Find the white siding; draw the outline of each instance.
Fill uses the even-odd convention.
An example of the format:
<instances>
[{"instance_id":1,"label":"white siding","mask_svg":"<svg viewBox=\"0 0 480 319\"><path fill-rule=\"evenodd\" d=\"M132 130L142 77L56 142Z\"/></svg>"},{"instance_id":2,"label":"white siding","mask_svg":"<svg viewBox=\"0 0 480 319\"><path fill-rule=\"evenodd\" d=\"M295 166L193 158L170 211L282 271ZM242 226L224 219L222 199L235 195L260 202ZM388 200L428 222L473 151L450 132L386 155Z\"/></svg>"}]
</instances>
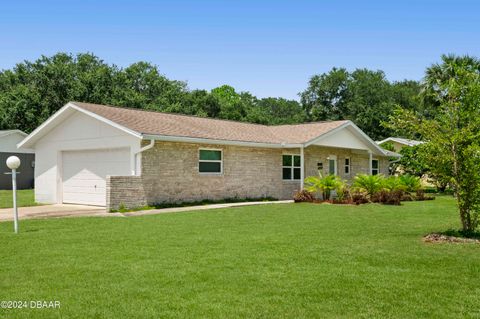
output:
<instances>
[{"instance_id":1,"label":"white siding","mask_svg":"<svg viewBox=\"0 0 480 319\"><path fill-rule=\"evenodd\" d=\"M129 162L131 175L135 170L134 155L140 148L140 139L134 137L120 130L82 113L76 112L40 139L35 146L36 157L35 176L35 198L37 202L44 203L60 203L63 201L62 196L62 151L85 150L93 150L117 148L129 148L130 152L130 157Z\"/></svg>"},{"instance_id":2,"label":"white siding","mask_svg":"<svg viewBox=\"0 0 480 319\"><path fill-rule=\"evenodd\" d=\"M332 147L339 148L353 149L370 150L371 146L368 145L363 141L355 134L348 128L344 128L320 140L316 145Z\"/></svg>"},{"instance_id":3,"label":"white siding","mask_svg":"<svg viewBox=\"0 0 480 319\"><path fill-rule=\"evenodd\" d=\"M1 137L0 138L0 152L13 153L34 153L34 151L29 149L19 149L17 148L17 144L22 141L24 138L23 134L18 133L14 133Z\"/></svg>"}]
</instances>

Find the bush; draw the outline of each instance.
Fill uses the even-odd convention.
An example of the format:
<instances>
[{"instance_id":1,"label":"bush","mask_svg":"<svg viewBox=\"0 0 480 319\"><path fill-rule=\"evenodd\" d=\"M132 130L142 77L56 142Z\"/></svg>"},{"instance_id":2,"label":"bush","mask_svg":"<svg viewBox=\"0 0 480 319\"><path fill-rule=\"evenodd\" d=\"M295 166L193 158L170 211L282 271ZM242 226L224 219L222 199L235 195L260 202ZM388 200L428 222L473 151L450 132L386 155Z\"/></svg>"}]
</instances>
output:
<instances>
[{"instance_id":1,"label":"bush","mask_svg":"<svg viewBox=\"0 0 480 319\"><path fill-rule=\"evenodd\" d=\"M350 192L350 188L349 186L345 181L339 180L337 186L335 190L336 192L336 200L339 202L347 202L350 200L351 196Z\"/></svg>"},{"instance_id":2,"label":"bush","mask_svg":"<svg viewBox=\"0 0 480 319\"><path fill-rule=\"evenodd\" d=\"M314 200L314 195L310 192L306 190L299 190L301 191L297 191L294 195L293 198L295 202L313 202Z\"/></svg>"},{"instance_id":3,"label":"bush","mask_svg":"<svg viewBox=\"0 0 480 319\"><path fill-rule=\"evenodd\" d=\"M421 181L419 177L407 174L406 175L402 175L399 177L399 181L401 185L405 188L405 191L410 192L415 192L420 189L422 188Z\"/></svg>"},{"instance_id":4,"label":"bush","mask_svg":"<svg viewBox=\"0 0 480 319\"><path fill-rule=\"evenodd\" d=\"M351 194L351 199L353 203L357 205L362 204L368 203L369 201L368 195L366 192L362 192L357 190L358 191L353 191Z\"/></svg>"},{"instance_id":5,"label":"bush","mask_svg":"<svg viewBox=\"0 0 480 319\"><path fill-rule=\"evenodd\" d=\"M353 188L356 192L360 192L365 193L369 196L371 196L378 192L383 188L384 180L383 175L374 175L358 174L354 179Z\"/></svg>"},{"instance_id":6,"label":"bush","mask_svg":"<svg viewBox=\"0 0 480 319\"><path fill-rule=\"evenodd\" d=\"M322 200L331 200L331 192L338 189L342 185L342 181L340 180L338 176L332 175L328 175L324 177L319 171L319 176L310 176L305 179L306 190L313 193L318 192L322 192Z\"/></svg>"},{"instance_id":7,"label":"bush","mask_svg":"<svg viewBox=\"0 0 480 319\"><path fill-rule=\"evenodd\" d=\"M436 198L433 196L426 196L424 190L420 189L416 191L415 200L420 201L429 200L433 200Z\"/></svg>"},{"instance_id":8,"label":"bush","mask_svg":"<svg viewBox=\"0 0 480 319\"><path fill-rule=\"evenodd\" d=\"M393 190L391 191L384 189L372 195L372 202L380 203L390 205L400 205L404 192L401 190Z\"/></svg>"},{"instance_id":9,"label":"bush","mask_svg":"<svg viewBox=\"0 0 480 319\"><path fill-rule=\"evenodd\" d=\"M383 180L383 186L382 184L383 189L385 189L389 191L394 191L398 190L405 191L407 190L407 188L402 182L400 178L396 176L390 176L384 179Z\"/></svg>"}]
</instances>

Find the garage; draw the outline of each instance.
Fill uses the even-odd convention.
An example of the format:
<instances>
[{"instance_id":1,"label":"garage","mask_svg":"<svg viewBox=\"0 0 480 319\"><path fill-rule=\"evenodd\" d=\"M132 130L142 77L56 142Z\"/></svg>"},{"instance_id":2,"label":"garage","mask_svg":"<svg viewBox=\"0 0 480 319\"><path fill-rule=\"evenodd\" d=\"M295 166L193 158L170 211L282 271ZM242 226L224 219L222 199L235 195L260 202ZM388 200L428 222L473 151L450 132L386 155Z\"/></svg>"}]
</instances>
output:
<instances>
[{"instance_id":1,"label":"garage","mask_svg":"<svg viewBox=\"0 0 480 319\"><path fill-rule=\"evenodd\" d=\"M121 176L130 175L130 148L113 148L111 149L68 151L62 152L62 175L63 197L63 203L76 204L106 206L106 179L107 175L119 175Z\"/></svg>"}]
</instances>

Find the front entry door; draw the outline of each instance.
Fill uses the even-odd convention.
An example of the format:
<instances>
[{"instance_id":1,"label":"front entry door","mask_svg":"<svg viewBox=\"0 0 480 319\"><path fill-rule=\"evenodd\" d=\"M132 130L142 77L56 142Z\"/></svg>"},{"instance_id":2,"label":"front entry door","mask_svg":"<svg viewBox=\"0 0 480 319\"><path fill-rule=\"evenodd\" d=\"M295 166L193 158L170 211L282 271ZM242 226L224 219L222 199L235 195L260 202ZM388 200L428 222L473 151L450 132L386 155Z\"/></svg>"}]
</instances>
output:
<instances>
[{"instance_id":1,"label":"front entry door","mask_svg":"<svg viewBox=\"0 0 480 319\"><path fill-rule=\"evenodd\" d=\"M328 171L330 175L337 175L337 159L336 155L329 155L328 160Z\"/></svg>"}]
</instances>

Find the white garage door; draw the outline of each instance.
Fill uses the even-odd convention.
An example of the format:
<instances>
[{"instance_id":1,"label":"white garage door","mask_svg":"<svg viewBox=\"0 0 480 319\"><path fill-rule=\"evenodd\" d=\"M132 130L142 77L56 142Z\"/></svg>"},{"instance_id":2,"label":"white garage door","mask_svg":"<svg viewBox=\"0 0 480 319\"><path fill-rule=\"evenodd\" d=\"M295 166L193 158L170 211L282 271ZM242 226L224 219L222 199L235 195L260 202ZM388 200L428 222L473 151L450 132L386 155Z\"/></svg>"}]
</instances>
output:
<instances>
[{"instance_id":1,"label":"white garage door","mask_svg":"<svg viewBox=\"0 0 480 319\"><path fill-rule=\"evenodd\" d=\"M63 152L63 202L68 203L106 206L106 175L122 175L120 176L130 175L130 153L128 148L120 148L118 149L88 150Z\"/></svg>"}]
</instances>

